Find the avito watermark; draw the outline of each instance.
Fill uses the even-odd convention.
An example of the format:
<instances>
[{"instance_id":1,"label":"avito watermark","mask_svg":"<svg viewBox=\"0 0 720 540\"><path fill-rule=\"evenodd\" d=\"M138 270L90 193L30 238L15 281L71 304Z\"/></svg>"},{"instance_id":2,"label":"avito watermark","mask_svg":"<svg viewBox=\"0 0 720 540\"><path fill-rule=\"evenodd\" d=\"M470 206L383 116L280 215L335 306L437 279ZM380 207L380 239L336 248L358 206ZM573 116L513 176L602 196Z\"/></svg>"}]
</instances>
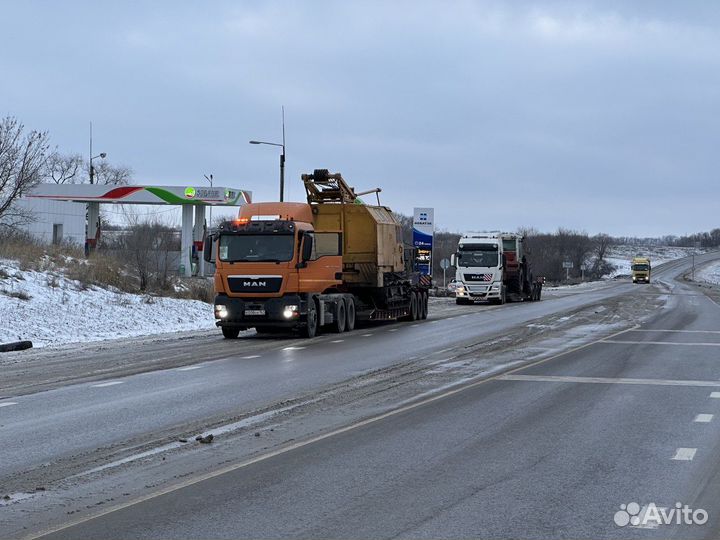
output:
<instances>
[{"instance_id":1,"label":"avito watermark","mask_svg":"<svg viewBox=\"0 0 720 540\"><path fill-rule=\"evenodd\" d=\"M620 504L620 510L614 514L614 522L619 526L654 527L662 525L703 525L709 520L708 512L703 509L694 509L679 502L670 508L660 507L655 503L650 503L642 507L635 501L628 504Z\"/></svg>"}]
</instances>

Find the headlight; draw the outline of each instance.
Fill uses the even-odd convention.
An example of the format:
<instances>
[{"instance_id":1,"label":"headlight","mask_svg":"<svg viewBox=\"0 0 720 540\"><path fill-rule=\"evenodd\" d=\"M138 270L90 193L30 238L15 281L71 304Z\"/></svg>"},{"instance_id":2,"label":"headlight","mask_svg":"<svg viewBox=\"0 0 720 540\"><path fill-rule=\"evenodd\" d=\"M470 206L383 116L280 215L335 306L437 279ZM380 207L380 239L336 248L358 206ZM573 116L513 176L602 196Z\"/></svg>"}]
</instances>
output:
<instances>
[{"instance_id":1,"label":"headlight","mask_svg":"<svg viewBox=\"0 0 720 540\"><path fill-rule=\"evenodd\" d=\"M492 286L491 290L495 291L499 290L499 286L497 285L493 286Z\"/></svg>"},{"instance_id":2,"label":"headlight","mask_svg":"<svg viewBox=\"0 0 720 540\"><path fill-rule=\"evenodd\" d=\"M229 313L226 306L224 305L215 305L214 309L216 318L225 318L227 317Z\"/></svg>"},{"instance_id":3,"label":"headlight","mask_svg":"<svg viewBox=\"0 0 720 540\"><path fill-rule=\"evenodd\" d=\"M286 305L284 308L283 315L286 319L290 319L297 315L298 313L298 306L296 305Z\"/></svg>"},{"instance_id":4,"label":"headlight","mask_svg":"<svg viewBox=\"0 0 720 540\"><path fill-rule=\"evenodd\" d=\"M460 292L460 293L464 292L464 287L462 286L457 286L455 290L457 291L455 292Z\"/></svg>"}]
</instances>

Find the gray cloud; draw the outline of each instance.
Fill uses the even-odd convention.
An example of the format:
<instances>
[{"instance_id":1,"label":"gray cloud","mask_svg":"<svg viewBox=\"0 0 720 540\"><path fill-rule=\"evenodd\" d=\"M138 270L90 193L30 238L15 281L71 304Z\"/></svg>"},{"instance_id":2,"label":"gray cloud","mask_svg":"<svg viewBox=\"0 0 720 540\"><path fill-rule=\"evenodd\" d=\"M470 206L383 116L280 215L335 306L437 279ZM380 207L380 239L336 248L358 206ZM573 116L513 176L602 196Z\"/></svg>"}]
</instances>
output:
<instances>
[{"instance_id":1,"label":"gray cloud","mask_svg":"<svg viewBox=\"0 0 720 540\"><path fill-rule=\"evenodd\" d=\"M63 151L85 151L88 120L94 120L96 141L114 160L134 167L138 183L199 183L204 173L213 172L219 183L252 189L259 201L276 197L277 155L273 148L249 146L248 139L278 140L280 105L286 105L288 128L288 171L291 198L301 198L299 174L320 166L341 171L357 188L383 186L382 202L408 214L414 206L435 206L438 223L452 230L528 226L551 229L561 226L620 234L649 235L686 232L717 227L717 151L719 10L710 2L243 2L123 4L73 2L6 5L2 11L13 23L0 36L1 112L18 116L29 126L48 129Z\"/></svg>"}]
</instances>

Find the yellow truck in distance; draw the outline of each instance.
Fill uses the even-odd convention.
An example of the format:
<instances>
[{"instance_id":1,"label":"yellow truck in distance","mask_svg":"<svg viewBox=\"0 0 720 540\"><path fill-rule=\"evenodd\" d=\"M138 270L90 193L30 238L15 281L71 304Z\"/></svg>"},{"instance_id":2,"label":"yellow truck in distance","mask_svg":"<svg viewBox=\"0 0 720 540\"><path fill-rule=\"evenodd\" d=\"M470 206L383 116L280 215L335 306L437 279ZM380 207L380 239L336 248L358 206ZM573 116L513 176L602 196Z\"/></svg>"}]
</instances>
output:
<instances>
[{"instance_id":1,"label":"yellow truck in distance","mask_svg":"<svg viewBox=\"0 0 720 540\"><path fill-rule=\"evenodd\" d=\"M650 259L646 257L633 257L631 264L632 279L633 283L638 283L642 282L646 283L650 283L651 266Z\"/></svg>"}]
</instances>

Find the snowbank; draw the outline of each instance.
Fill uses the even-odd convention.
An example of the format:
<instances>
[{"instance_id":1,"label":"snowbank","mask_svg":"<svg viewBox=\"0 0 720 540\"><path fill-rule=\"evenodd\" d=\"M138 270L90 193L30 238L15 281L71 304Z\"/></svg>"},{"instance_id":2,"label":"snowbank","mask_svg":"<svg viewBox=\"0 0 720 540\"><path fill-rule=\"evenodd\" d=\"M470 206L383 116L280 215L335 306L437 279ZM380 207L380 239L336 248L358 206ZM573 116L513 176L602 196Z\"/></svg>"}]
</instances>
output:
<instances>
[{"instance_id":1,"label":"snowbank","mask_svg":"<svg viewBox=\"0 0 720 540\"><path fill-rule=\"evenodd\" d=\"M130 337L172 332L208 329L215 329L212 306L200 301L146 296L113 291L95 287L86 288L81 282L67 279L59 272L22 271L14 261L0 260L0 343L22 340L32 340L35 347Z\"/></svg>"},{"instance_id":2,"label":"snowbank","mask_svg":"<svg viewBox=\"0 0 720 540\"><path fill-rule=\"evenodd\" d=\"M698 282L712 283L713 284L720 285L720 260L707 265L695 271L695 281Z\"/></svg>"},{"instance_id":3,"label":"snowbank","mask_svg":"<svg viewBox=\"0 0 720 540\"><path fill-rule=\"evenodd\" d=\"M606 260L616 266L616 270L607 277L611 278L617 275L627 275L631 274L631 261L633 257L649 257L653 267L663 263L692 255L693 253L697 254L704 253L705 249L699 249L679 247L661 246L642 246L622 245L620 246L613 246L610 250Z\"/></svg>"}]
</instances>

